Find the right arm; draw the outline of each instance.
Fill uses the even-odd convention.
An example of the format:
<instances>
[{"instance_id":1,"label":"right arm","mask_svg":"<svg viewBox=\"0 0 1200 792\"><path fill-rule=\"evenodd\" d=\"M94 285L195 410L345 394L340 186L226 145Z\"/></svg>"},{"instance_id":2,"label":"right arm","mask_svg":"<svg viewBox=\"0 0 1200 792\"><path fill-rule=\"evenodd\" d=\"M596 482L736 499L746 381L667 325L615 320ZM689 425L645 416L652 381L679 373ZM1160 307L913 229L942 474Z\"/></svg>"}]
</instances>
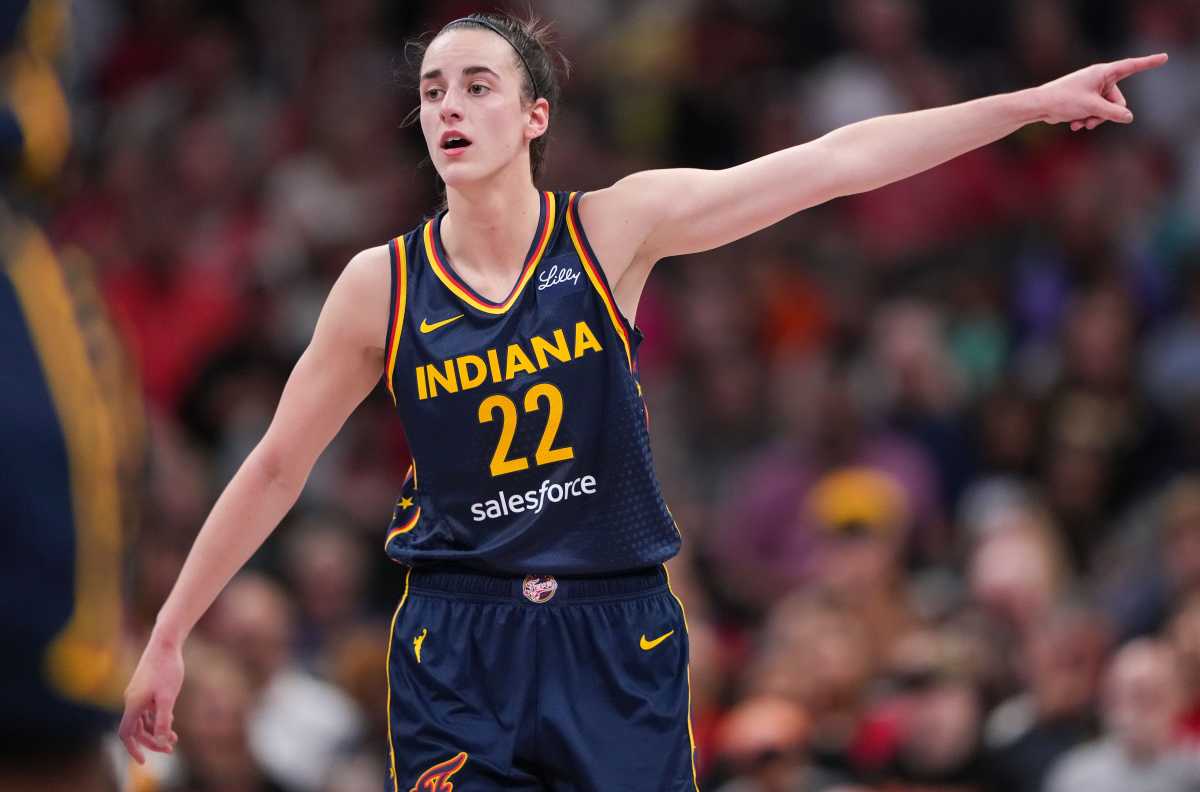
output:
<instances>
[{"instance_id":1,"label":"right arm","mask_svg":"<svg viewBox=\"0 0 1200 792\"><path fill-rule=\"evenodd\" d=\"M183 678L182 646L188 634L227 583L261 545L295 503L318 456L331 441L352 411L373 390L382 372L390 285L389 254L386 245L361 252L352 259L333 287L318 320L312 339L289 377L268 430L223 491L201 529L172 590L159 613L152 634L125 695L125 713L118 731L129 753L139 762L145 761L140 747L169 752L175 737L170 728L173 706Z\"/></svg>"}]
</instances>

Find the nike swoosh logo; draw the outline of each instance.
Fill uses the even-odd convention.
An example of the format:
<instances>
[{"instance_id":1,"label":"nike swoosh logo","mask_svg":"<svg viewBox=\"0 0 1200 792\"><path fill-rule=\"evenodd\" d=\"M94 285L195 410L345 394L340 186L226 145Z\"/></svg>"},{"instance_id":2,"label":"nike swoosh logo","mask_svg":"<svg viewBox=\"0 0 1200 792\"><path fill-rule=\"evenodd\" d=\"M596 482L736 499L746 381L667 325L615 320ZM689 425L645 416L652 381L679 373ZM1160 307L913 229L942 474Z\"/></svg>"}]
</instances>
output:
<instances>
[{"instance_id":1,"label":"nike swoosh logo","mask_svg":"<svg viewBox=\"0 0 1200 792\"><path fill-rule=\"evenodd\" d=\"M431 332L462 318L465 314L461 314L433 323L429 323L427 319L423 319L419 327L420 332L424 334Z\"/></svg>"},{"instance_id":2,"label":"nike swoosh logo","mask_svg":"<svg viewBox=\"0 0 1200 792\"><path fill-rule=\"evenodd\" d=\"M656 647L668 638L673 635L675 631L672 630L652 640L648 640L644 633L642 635L640 641L640 648L644 651L650 651Z\"/></svg>"}]
</instances>

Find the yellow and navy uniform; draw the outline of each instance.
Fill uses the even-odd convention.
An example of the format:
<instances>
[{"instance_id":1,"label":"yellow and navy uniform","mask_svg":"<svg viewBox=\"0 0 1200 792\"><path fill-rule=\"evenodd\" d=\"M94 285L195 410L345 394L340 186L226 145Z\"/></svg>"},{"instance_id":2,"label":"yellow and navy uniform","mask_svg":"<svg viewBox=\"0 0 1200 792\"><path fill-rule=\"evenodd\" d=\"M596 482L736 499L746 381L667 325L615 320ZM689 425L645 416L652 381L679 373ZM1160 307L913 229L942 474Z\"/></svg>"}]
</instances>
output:
<instances>
[{"instance_id":1,"label":"yellow and navy uniform","mask_svg":"<svg viewBox=\"0 0 1200 792\"><path fill-rule=\"evenodd\" d=\"M392 792L444 792L453 789L554 791L635 789L696 790L688 679L688 641L681 604L670 591L663 563L677 552L681 540L653 471L636 357L640 335L621 315L579 220L579 194L544 192L537 231L513 291L500 303L483 298L457 277L439 238L440 215L391 243L393 297L386 349L386 384L401 415L415 461L401 492L385 544L388 556L406 566L403 595L390 626L388 711Z\"/></svg>"},{"instance_id":2,"label":"yellow and navy uniform","mask_svg":"<svg viewBox=\"0 0 1200 792\"><path fill-rule=\"evenodd\" d=\"M440 241L441 214L390 244L393 267L392 313L386 347L386 384L400 412L413 453L414 468L403 488L387 538L387 551L395 561L414 565L449 562L504 573L597 574L658 565L678 552L680 538L653 471L645 409L635 361L640 336L620 313L578 218L578 194L543 192L540 222L512 294L499 304L483 298L457 277Z\"/></svg>"},{"instance_id":3,"label":"yellow and navy uniform","mask_svg":"<svg viewBox=\"0 0 1200 792\"><path fill-rule=\"evenodd\" d=\"M9 216L0 206L0 434L0 596L5 602L0 622L6 648L0 660L0 753L69 752L115 724L129 665L122 652L123 533L130 528L141 461L142 418L136 384L106 316L86 262L79 258L58 259L33 223Z\"/></svg>"}]
</instances>

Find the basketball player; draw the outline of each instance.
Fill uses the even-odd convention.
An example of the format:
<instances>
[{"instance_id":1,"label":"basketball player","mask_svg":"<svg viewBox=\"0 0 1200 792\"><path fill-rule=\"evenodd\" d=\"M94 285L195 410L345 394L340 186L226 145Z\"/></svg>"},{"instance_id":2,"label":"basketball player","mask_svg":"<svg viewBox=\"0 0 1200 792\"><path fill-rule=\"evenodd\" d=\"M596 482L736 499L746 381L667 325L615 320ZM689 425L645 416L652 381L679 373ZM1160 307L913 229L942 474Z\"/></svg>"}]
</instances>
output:
<instances>
[{"instance_id":1,"label":"basketball player","mask_svg":"<svg viewBox=\"0 0 1200 792\"><path fill-rule=\"evenodd\" d=\"M1037 88L951 106L869 120L727 170L662 170L637 173L592 194L544 192L534 186L558 93L552 58L535 28L508 17L473 15L448 23L429 43L419 69L420 121L431 159L446 188L446 209L405 235L355 256L334 286L309 345L292 374L268 432L229 484L203 527L128 689L121 736L139 762L145 749L171 750L171 712L184 672L180 648L199 616L295 502L314 460L382 375L405 426L415 460L396 506L385 549L402 566L403 592L393 620L388 661L392 792L511 790L686 790L697 788L688 715L687 633L681 606L668 590L663 565L681 542L652 470L636 354L640 336L633 323L642 286L657 260L725 245L812 205L900 180L1038 121L1091 129L1106 121L1132 121L1116 82L1166 61L1165 55L1095 65Z\"/></svg>"},{"instance_id":2,"label":"basketball player","mask_svg":"<svg viewBox=\"0 0 1200 792\"><path fill-rule=\"evenodd\" d=\"M0 654L0 790L117 792L117 776L105 743L116 723L129 670L121 632L123 551L134 526L138 472L141 466L141 402L123 349L104 309L89 262L77 255L58 255L27 210L57 178L69 147L68 107L55 69L70 7L58 0L20 0L0 6L0 598L0 629L5 649Z\"/></svg>"}]
</instances>

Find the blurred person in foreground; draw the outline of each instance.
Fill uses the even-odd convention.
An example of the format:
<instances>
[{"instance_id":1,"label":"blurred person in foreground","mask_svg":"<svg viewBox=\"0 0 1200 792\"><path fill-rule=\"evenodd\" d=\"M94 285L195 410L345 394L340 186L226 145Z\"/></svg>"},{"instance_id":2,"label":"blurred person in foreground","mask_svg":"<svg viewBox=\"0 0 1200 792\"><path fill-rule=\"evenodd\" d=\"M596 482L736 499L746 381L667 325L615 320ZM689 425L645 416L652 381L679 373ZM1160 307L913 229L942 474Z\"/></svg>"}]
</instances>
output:
<instances>
[{"instance_id":1,"label":"blurred person in foreground","mask_svg":"<svg viewBox=\"0 0 1200 792\"><path fill-rule=\"evenodd\" d=\"M1169 644L1143 639L1129 643L1117 653L1108 670L1103 699L1103 712L1106 734L1102 740L1078 748L1067 754L1049 775L1046 788L1050 792L1190 792L1200 787L1200 753L1179 748L1176 736L1178 719L1184 703L1184 692L1178 658Z\"/></svg>"},{"instance_id":2,"label":"blurred person in foreground","mask_svg":"<svg viewBox=\"0 0 1200 792\"><path fill-rule=\"evenodd\" d=\"M121 733L130 755L171 750L173 709L184 675L182 644L222 588L294 505L317 457L383 375L419 466L404 485L384 547L406 569L391 629L389 684L392 789L473 789L644 788L681 791L697 788L688 686L688 642L682 606L669 590L664 565L682 541L655 476L637 365L636 309L646 280L657 261L726 245L811 206L906 178L1037 122L1070 123L1074 130L1133 120L1116 83L1167 61L1165 55L1095 65L1033 89L935 109L871 119L727 170L673 169L642 171L587 195L540 191L534 184L558 94L555 61L539 28L508 16L475 14L448 22L421 51L418 118L434 167L445 184L445 209L422 226L354 256L331 291L310 343L289 379L270 427L214 506L164 607L129 688Z\"/></svg>"},{"instance_id":3,"label":"blurred person in foreground","mask_svg":"<svg viewBox=\"0 0 1200 792\"><path fill-rule=\"evenodd\" d=\"M135 383L97 292L87 260L77 254L57 255L36 224L16 207L32 205L57 173L65 154L69 131L66 105L55 72L55 60L65 37L65 3L7 3L0 12L0 93L0 176L5 190L0 198L0 446L0 597L0 629L5 649L0 655L0 789L85 792L115 790L116 778L102 742L114 725L130 663L122 639L122 559L127 532L133 529L141 444L141 410Z\"/></svg>"}]
</instances>

